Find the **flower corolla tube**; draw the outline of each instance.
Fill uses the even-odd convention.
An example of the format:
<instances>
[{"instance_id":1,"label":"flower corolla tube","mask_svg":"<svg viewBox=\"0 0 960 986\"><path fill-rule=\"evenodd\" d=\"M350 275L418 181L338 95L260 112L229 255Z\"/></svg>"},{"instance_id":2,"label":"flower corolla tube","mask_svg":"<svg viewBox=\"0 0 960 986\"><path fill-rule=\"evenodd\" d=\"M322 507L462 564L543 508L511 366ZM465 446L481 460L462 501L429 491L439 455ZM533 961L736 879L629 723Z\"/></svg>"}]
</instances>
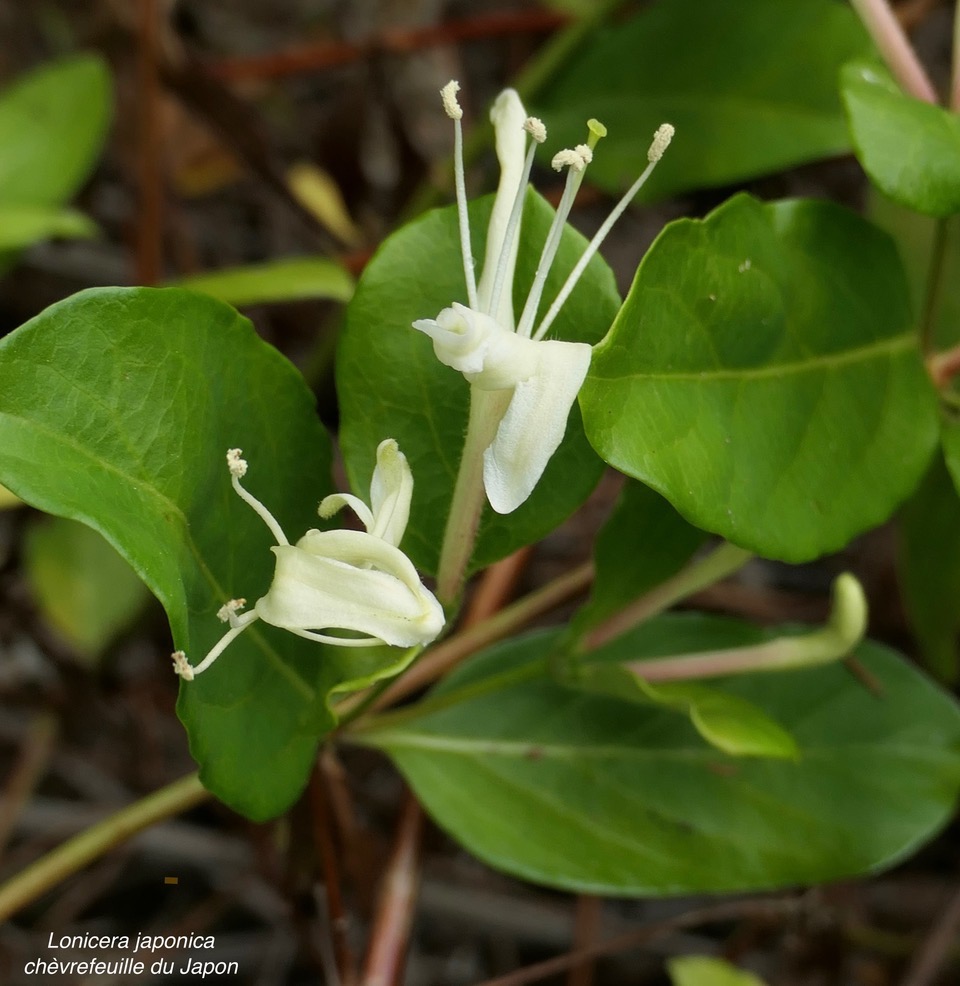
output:
<instances>
[{"instance_id":1,"label":"flower corolla tube","mask_svg":"<svg viewBox=\"0 0 960 986\"><path fill-rule=\"evenodd\" d=\"M664 123L656 132L648 153L648 166L624 196L583 253L549 309L535 327L545 283L561 241L564 226L595 145L606 132L600 122L589 120L589 142L555 154L552 164L557 172L567 168L566 186L543 247L533 284L518 319L513 310L513 285L525 194L536 147L547 138L543 122L527 116L517 92L506 88L490 110L501 174L490 218L480 280L476 281L467 212L462 153L461 109L456 97L460 85L452 80L441 92L444 108L455 126L455 173L462 257L466 283L467 304L454 302L432 319L418 319L412 326L432 338L436 357L462 374L471 385L472 400L480 392L501 392L505 400L486 405L499 417L493 439L483 453L483 481L487 499L495 511L506 515L527 500L563 439L569 413L589 369L592 350L589 344L544 338L598 247L654 168L673 136L673 127Z\"/></svg>"},{"instance_id":2,"label":"flower corolla tube","mask_svg":"<svg viewBox=\"0 0 960 986\"><path fill-rule=\"evenodd\" d=\"M362 521L365 531L309 529L297 543L291 545L273 515L239 483L248 469L239 449L228 450L227 460L234 491L263 518L278 544L271 548L277 559L272 585L251 610L238 616L246 601L238 598L225 604L217 615L231 627L197 666L191 666L182 650L173 653L174 670L188 681L207 669L243 630L258 619L313 641L347 647L386 644L403 647L423 646L436 638L444 626L444 611L435 597L422 583L412 563L398 547L408 521L413 482L409 464L393 439L386 439L377 448L377 462L372 478L369 505L351 494L332 494L320 502L319 515L326 519L348 505ZM359 636L342 636L328 631L341 631Z\"/></svg>"}]
</instances>

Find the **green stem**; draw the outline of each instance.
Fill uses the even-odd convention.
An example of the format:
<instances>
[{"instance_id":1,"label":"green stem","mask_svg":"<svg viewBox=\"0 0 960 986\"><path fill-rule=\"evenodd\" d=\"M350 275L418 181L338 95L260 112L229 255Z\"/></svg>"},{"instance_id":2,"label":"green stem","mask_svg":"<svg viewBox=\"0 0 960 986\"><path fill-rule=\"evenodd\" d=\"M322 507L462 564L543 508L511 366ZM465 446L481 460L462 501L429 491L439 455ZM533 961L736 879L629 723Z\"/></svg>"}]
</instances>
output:
<instances>
[{"instance_id":1,"label":"green stem","mask_svg":"<svg viewBox=\"0 0 960 986\"><path fill-rule=\"evenodd\" d=\"M7 920L11 915L122 842L151 825L188 810L209 796L195 772L128 806L70 839L0 886L0 922Z\"/></svg>"},{"instance_id":2,"label":"green stem","mask_svg":"<svg viewBox=\"0 0 960 986\"><path fill-rule=\"evenodd\" d=\"M487 391L471 386L468 428L443 539L437 575L437 597L445 608L452 606L458 598L473 548L485 499L483 484L483 453L493 440L511 395L511 391Z\"/></svg>"},{"instance_id":3,"label":"green stem","mask_svg":"<svg viewBox=\"0 0 960 986\"><path fill-rule=\"evenodd\" d=\"M623 4L625 0L598 0L588 13L557 33L544 44L514 80L513 85L523 100L534 100L592 32ZM423 186L413 195L404 211L404 216L409 219L438 204L448 184L448 177L453 173L452 158L438 163L431 172ZM476 124L464 141L463 154L465 166L476 160L489 144L492 132L492 125L486 119Z\"/></svg>"},{"instance_id":4,"label":"green stem","mask_svg":"<svg viewBox=\"0 0 960 986\"><path fill-rule=\"evenodd\" d=\"M933 233L920 327L921 352L928 356L935 348L935 325L946 255L946 249L948 226L948 219L942 217L936 221Z\"/></svg>"},{"instance_id":5,"label":"green stem","mask_svg":"<svg viewBox=\"0 0 960 986\"><path fill-rule=\"evenodd\" d=\"M677 602L737 571L754 556L751 552L725 542L712 551L709 555L692 563L645 595L641 597L588 633L584 639L581 650L588 651L598 648L643 622L664 611Z\"/></svg>"}]
</instances>

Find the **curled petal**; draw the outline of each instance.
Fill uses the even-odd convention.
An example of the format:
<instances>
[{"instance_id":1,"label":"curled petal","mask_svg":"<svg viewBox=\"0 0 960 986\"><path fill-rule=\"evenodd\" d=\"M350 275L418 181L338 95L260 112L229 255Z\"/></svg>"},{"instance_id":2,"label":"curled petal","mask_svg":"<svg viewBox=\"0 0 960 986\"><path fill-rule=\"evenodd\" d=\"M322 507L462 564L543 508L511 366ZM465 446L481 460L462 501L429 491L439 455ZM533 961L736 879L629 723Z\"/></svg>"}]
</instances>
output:
<instances>
[{"instance_id":1,"label":"curled petal","mask_svg":"<svg viewBox=\"0 0 960 986\"><path fill-rule=\"evenodd\" d=\"M511 513L528 498L563 438L569 413L589 368L592 349L588 344L553 340L533 342L525 339L535 349L537 368L533 374L517 383L508 408L500 423L493 442L484 453L484 484L488 499L494 510L502 514Z\"/></svg>"},{"instance_id":2,"label":"curled petal","mask_svg":"<svg viewBox=\"0 0 960 986\"><path fill-rule=\"evenodd\" d=\"M444 622L443 611L433 594L423 586L410 560L397 548L378 537L359 531L309 531L296 544L273 547L277 560L275 578L266 595L256 602L255 611L265 622L289 630L345 630L373 637L391 645L407 647L429 643L440 633Z\"/></svg>"},{"instance_id":3,"label":"curled petal","mask_svg":"<svg viewBox=\"0 0 960 986\"><path fill-rule=\"evenodd\" d=\"M385 439L377 448L377 462L371 482L371 503L369 507L355 495L343 493L331 494L320 503L318 512L322 518L327 519L345 506L350 506L361 520L367 532L386 541L393 546L398 546L406 529L413 489L413 477L406 459L394 439Z\"/></svg>"},{"instance_id":4,"label":"curled petal","mask_svg":"<svg viewBox=\"0 0 960 986\"><path fill-rule=\"evenodd\" d=\"M436 319L422 319L414 322L413 327L431 337L437 358L444 364L465 374L479 373L483 371L489 337L503 331L493 318L455 302L451 307L442 310Z\"/></svg>"},{"instance_id":5,"label":"curled petal","mask_svg":"<svg viewBox=\"0 0 960 986\"><path fill-rule=\"evenodd\" d=\"M377 463L371 481L371 505L374 522L369 532L394 546L398 546L407 526L413 489L413 478L407 459L399 449L396 440L386 438L377 448Z\"/></svg>"},{"instance_id":6,"label":"curled petal","mask_svg":"<svg viewBox=\"0 0 960 986\"><path fill-rule=\"evenodd\" d=\"M478 303L481 310L487 311L489 307L498 263L502 250L514 201L523 178L526 138L524 125L528 117L516 91L507 88L498 97L491 108L490 117L494 126L496 150L501 169L498 187L489 223L482 274L478 287ZM514 236L507 264L506 275L497 311L491 313L501 326L512 331L514 327L512 297L512 282L520 237Z\"/></svg>"}]
</instances>

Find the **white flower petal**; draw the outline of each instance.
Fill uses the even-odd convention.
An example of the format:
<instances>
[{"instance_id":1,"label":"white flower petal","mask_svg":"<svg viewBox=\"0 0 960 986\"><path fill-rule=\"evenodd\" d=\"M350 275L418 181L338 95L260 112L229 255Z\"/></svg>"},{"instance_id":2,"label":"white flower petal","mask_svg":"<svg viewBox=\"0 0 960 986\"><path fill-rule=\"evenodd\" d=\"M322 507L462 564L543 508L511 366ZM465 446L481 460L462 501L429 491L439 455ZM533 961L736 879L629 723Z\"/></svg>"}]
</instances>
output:
<instances>
[{"instance_id":1,"label":"white flower petal","mask_svg":"<svg viewBox=\"0 0 960 986\"><path fill-rule=\"evenodd\" d=\"M386 438L377 448L377 464L373 473L370 492L373 523L368 532L393 546L398 546L407 526L413 489L413 478L407 459L399 449L396 440Z\"/></svg>"},{"instance_id":2,"label":"white flower petal","mask_svg":"<svg viewBox=\"0 0 960 986\"><path fill-rule=\"evenodd\" d=\"M276 546L277 568L271 588L255 605L256 614L266 622L288 630L346 630L377 638L388 644L407 647L429 643L441 632L444 620L443 611L433 594L423 586L412 564L399 549L374 536L359 531L314 531L310 531L295 545Z\"/></svg>"},{"instance_id":3,"label":"white flower petal","mask_svg":"<svg viewBox=\"0 0 960 986\"><path fill-rule=\"evenodd\" d=\"M478 286L478 303L481 311L488 311L498 264L515 198L523 177L526 140L525 124L527 115L516 90L506 89L498 97L491 108L490 117L495 129L496 150L501 170L499 183L488 228L482 274ZM490 312L501 326L512 331L514 327L512 290L513 276L520 238L518 234L513 238L503 287L496 312Z\"/></svg>"},{"instance_id":4,"label":"white flower petal","mask_svg":"<svg viewBox=\"0 0 960 986\"><path fill-rule=\"evenodd\" d=\"M350 507L361 521L367 531L371 530L375 522L373 513L367 505L358 497L352 494L344 493L335 493L327 496L319 503L318 512L321 518L328 519L345 506Z\"/></svg>"},{"instance_id":5,"label":"white flower petal","mask_svg":"<svg viewBox=\"0 0 960 986\"><path fill-rule=\"evenodd\" d=\"M488 337L500 329L491 317L472 310L458 303L453 303L451 307L442 310L436 319L424 319L415 321L412 327L432 337L435 354L442 363L465 374L482 372L484 365Z\"/></svg>"},{"instance_id":6,"label":"white flower petal","mask_svg":"<svg viewBox=\"0 0 960 986\"><path fill-rule=\"evenodd\" d=\"M518 382L507 410L499 425L494 441L484 454L484 484L489 502L495 511L504 515L516 509L529 497L563 438L569 413L589 368L592 349L588 344L552 340L536 342L525 340L535 348L537 369L531 376Z\"/></svg>"}]
</instances>

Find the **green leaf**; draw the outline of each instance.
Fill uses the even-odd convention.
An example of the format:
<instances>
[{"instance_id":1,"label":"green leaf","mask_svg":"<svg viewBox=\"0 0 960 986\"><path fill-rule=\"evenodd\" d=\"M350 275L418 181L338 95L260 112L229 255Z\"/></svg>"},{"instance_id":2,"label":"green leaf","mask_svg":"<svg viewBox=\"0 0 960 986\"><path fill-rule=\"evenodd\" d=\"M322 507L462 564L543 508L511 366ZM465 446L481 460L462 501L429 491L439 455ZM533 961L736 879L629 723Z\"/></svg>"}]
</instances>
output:
<instances>
[{"instance_id":1,"label":"green leaf","mask_svg":"<svg viewBox=\"0 0 960 986\"><path fill-rule=\"evenodd\" d=\"M292 540L317 523L316 504L330 489L331 444L314 411L314 400L298 371L228 306L199 294L176 289L98 289L86 291L50 308L0 342L0 480L28 502L51 513L80 520L103 534L131 565L165 607L177 645L196 661L224 634L215 614L225 600L242 596L254 601L268 589L273 573L272 537L260 518L233 492L224 458L227 448L241 447L250 465L245 486L267 505ZM385 647L337 654L261 622L240 636L208 672L181 687L179 707L204 784L220 798L250 817L262 819L283 811L301 790L313 761L317 736L333 725L327 702L332 691L360 686L403 665L412 654Z\"/></svg>"},{"instance_id":2,"label":"green leaf","mask_svg":"<svg viewBox=\"0 0 960 986\"><path fill-rule=\"evenodd\" d=\"M960 629L960 498L941 457L937 455L917 491L903 507L900 517L901 530L899 568L900 582L911 625L928 666L941 678L955 682L960 674L960 652L957 647Z\"/></svg>"},{"instance_id":3,"label":"green leaf","mask_svg":"<svg viewBox=\"0 0 960 986\"><path fill-rule=\"evenodd\" d=\"M10 250L24 247L40 240L51 238L78 238L91 237L97 235L97 226L89 218L73 210L56 207L26 205L5 205L0 202L0 250Z\"/></svg>"},{"instance_id":4,"label":"green leaf","mask_svg":"<svg viewBox=\"0 0 960 986\"><path fill-rule=\"evenodd\" d=\"M345 302L352 296L354 285L353 279L342 266L324 257L296 257L265 263L233 268L190 276L177 282L177 286L204 293L238 307L303 299L318 299Z\"/></svg>"},{"instance_id":5,"label":"green leaf","mask_svg":"<svg viewBox=\"0 0 960 986\"><path fill-rule=\"evenodd\" d=\"M920 212L939 217L949 216L960 211L960 115L905 95L885 69L873 64L855 62L844 67L841 79L843 98L857 155L872 182L894 201Z\"/></svg>"},{"instance_id":6,"label":"green leaf","mask_svg":"<svg viewBox=\"0 0 960 986\"><path fill-rule=\"evenodd\" d=\"M28 528L24 544L24 570L40 609L50 623L69 643L87 665L92 665L111 642L129 626L145 604L148 594L143 583L124 560L95 530L74 521L55 517L41 520Z\"/></svg>"},{"instance_id":7,"label":"green leaf","mask_svg":"<svg viewBox=\"0 0 960 986\"><path fill-rule=\"evenodd\" d=\"M673 143L640 195L648 199L667 197L681 191L737 182L808 161L848 152L850 145L835 80L843 63L868 54L871 45L853 12L833 0L793 0L786 4L763 0L661 0L627 22L610 26L582 48L547 92L538 111L549 127L551 145L570 146L583 141L585 120L596 116L607 126L609 135L598 147L587 179L611 190L624 190L646 165L647 150L654 130L666 120L677 128Z\"/></svg>"},{"instance_id":8,"label":"green leaf","mask_svg":"<svg viewBox=\"0 0 960 986\"><path fill-rule=\"evenodd\" d=\"M665 499L641 483L628 482L620 496L614 511L597 536L594 551L596 574L589 601L574 616L574 631L581 633L601 622L679 571L706 539L705 534L685 521Z\"/></svg>"},{"instance_id":9,"label":"green leaf","mask_svg":"<svg viewBox=\"0 0 960 986\"><path fill-rule=\"evenodd\" d=\"M87 177L100 152L108 127L112 110L111 80L102 58L80 54L44 66L20 78L0 95L0 199L3 204L59 205L70 199Z\"/></svg>"},{"instance_id":10,"label":"green leaf","mask_svg":"<svg viewBox=\"0 0 960 986\"><path fill-rule=\"evenodd\" d=\"M365 270L349 308L337 360L337 386L341 404L341 445L352 486L363 490L368 486L378 441L394 437L410 462L416 485L409 526L403 546L420 569L435 572L467 423L469 388L461 374L437 361L429 338L411 327L416 318L432 318L455 301L466 303L455 207L430 212L387 239ZM573 408L565 439L530 498L508 517L485 510L471 566L480 568L547 534L583 502L597 483L603 466L584 438L577 408ZM611 270L596 255L554 324L550 337L591 342L599 340L614 318L619 302ZM538 195L527 196L515 283L515 310L519 311L531 283L553 211ZM585 247L585 239L567 226L543 297L551 302ZM470 203L474 256L482 257L492 196Z\"/></svg>"},{"instance_id":11,"label":"green leaf","mask_svg":"<svg viewBox=\"0 0 960 986\"><path fill-rule=\"evenodd\" d=\"M799 753L796 743L789 733L751 703L713 687L694 682L671 682L652 684L624 667L605 661L599 662L586 661L574 668L569 680L564 678L565 683L590 692L642 705L660 706L686 715L702 738L718 749L733 756L775 757L796 759Z\"/></svg>"},{"instance_id":12,"label":"green leaf","mask_svg":"<svg viewBox=\"0 0 960 986\"><path fill-rule=\"evenodd\" d=\"M868 642L856 654L884 690L880 698L869 692L841 665L724 679L722 689L753 704L792 733L800 749L800 760L729 758L704 743L688 722L674 714L564 688L550 677L546 665L560 635L547 631L496 646L457 670L419 705L381 718L352 737L386 750L436 821L466 848L486 862L522 878L570 890L616 894L653 895L752 890L838 879L892 865L938 831L951 818L960 780L960 712L954 700L891 651ZM610 662L758 643L770 635L735 621L690 614L657 617L602 653Z\"/></svg>"},{"instance_id":13,"label":"green leaf","mask_svg":"<svg viewBox=\"0 0 960 986\"><path fill-rule=\"evenodd\" d=\"M668 959L667 966L673 986L765 986L763 980L751 973L737 968L724 960L703 956L684 956Z\"/></svg>"},{"instance_id":14,"label":"green leaf","mask_svg":"<svg viewBox=\"0 0 960 986\"><path fill-rule=\"evenodd\" d=\"M937 401L916 345L907 286L892 242L874 227L848 211L826 202L792 201L764 205L743 194L728 201L702 221L682 220L668 225L644 258L628 297L609 335L597 349L580 400L588 437L606 461L664 494L688 521L768 557L799 562L838 549L858 533L884 521L917 484L937 441Z\"/></svg>"}]
</instances>

